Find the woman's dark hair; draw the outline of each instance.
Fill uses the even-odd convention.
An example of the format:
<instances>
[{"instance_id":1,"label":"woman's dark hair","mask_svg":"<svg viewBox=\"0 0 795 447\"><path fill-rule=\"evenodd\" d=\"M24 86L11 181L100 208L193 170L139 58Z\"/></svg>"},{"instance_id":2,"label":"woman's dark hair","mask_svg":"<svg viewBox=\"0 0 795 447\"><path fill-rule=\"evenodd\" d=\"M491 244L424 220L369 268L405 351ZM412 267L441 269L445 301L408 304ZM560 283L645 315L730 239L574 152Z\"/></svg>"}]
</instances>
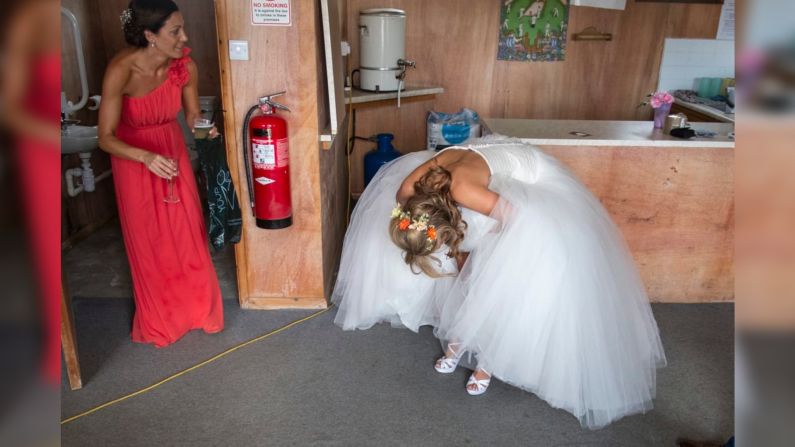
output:
<instances>
[{"instance_id":1,"label":"woman's dark hair","mask_svg":"<svg viewBox=\"0 0 795 447\"><path fill-rule=\"evenodd\" d=\"M176 4L171 0L131 0L127 10L122 13L123 30L126 42L133 46L143 48L147 47L149 43L145 35L146 30L151 32L157 34L171 15L179 10Z\"/></svg>"}]
</instances>

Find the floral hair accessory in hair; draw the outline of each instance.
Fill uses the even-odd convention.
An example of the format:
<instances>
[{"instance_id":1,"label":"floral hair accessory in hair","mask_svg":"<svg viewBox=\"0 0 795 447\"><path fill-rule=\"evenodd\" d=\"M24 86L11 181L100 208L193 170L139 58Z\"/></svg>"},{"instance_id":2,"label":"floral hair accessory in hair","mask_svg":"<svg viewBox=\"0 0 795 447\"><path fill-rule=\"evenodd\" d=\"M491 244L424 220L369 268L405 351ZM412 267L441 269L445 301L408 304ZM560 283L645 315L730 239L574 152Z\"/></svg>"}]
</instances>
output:
<instances>
[{"instance_id":1,"label":"floral hair accessory in hair","mask_svg":"<svg viewBox=\"0 0 795 447\"><path fill-rule=\"evenodd\" d=\"M122 25L122 29L123 28L131 22L133 17L133 13L131 8L125 8L120 15L120 21Z\"/></svg>"},{"instance_id":2,"label":"floral hair accessory in hair","mask_svg":"<svg viewBox=\"0 0 795 447\"><path fill-rule=\"evenodd\" d=\"M398 202L391 212L391 217L400 219L398 226L401 231L406 231L411 224L410 219L410 213L403 211L401 206Z\"/></svg>"},{"instance_id":3,"label":"floral hair accessory in hair","mask_svg":"<svg viewBox=\"0 0 795 447\"><path fill-rule=\"evenodd\" d=\"M430 218L427 214L423 214L416 218L412 218L410 213L402 209L402 207L399 203L391 210L391 218L400 218L398 225L399 230L403 231L412 230L420 231L426 233L427 240L429 245L432 245L437 236L435 226L428 224Z\"/></svg>"},{"instance_id":4,"label":"floral hair accessory in hair","mask_svg":"<svg viewBox=\"0 0 795 447\"><path fill-rule=\"evenodd\" d=\"M436 226L430 225L426 231L427 237L429 243L433 243L436 239L436 231L435 227Z\"/></svg>"}]
</instances>

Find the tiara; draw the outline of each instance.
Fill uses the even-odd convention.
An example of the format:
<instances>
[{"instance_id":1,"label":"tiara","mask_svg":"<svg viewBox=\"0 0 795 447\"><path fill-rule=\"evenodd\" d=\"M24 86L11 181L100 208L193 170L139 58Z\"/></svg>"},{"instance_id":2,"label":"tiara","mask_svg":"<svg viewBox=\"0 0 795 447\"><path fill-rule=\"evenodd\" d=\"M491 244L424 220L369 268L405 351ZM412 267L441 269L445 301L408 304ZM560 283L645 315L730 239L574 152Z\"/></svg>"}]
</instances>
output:
<instances>
[{"instance_id":1,"label":"tiara","mask_svg":"<svg viewBox=\"0 0 795 447\"><path fill-rule=\"evenodd\" d=\"M399 203L392 209L391 216L393 218L399 218L398 228L402 231L414 230L418 231L425 232L428 244L431 246L437 237L435 225L428 225L429 219L428 214L423 214L413 219L409 212L403 210L401 205Z\"/></svg>"},{"instance_id":2,"label":"tiara","mask_svg":"<svg viewBox=\"0 0 795 447\"><path fill-rule=\"evenodd\" d=\"M129 24L133 19L133 12L131 8L125 8L120 15L120 21L122 25L122 29L123 28Z\"/></svg>"}]
</instances>

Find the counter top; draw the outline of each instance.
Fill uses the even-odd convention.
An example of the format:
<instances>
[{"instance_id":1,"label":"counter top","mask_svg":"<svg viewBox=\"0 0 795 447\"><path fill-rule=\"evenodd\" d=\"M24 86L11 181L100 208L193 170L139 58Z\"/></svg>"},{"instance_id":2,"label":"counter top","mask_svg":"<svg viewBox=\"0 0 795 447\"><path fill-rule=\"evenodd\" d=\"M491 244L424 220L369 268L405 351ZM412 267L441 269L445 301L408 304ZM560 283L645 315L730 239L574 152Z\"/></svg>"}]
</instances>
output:
<instances>
[{"instance_id":1,"label":"counter top","mask_svg":"<svg viewBox=\"0 0 795 447\"><path fill-rule=\"evenodd\" d=\"M723 112L715 108L700 104L691 103L675 97L675 103L680 106L703 114L724 122L733 123L735 122L735 115Z\"/></svg>"},{"instance_id":2,"label":"counter top","mask_svg":"<svg viewBox=\"0 0 795 447\"><path fill-rule=\"evenodd\" d=\"M538 145L618 146L683 147L699 147L734 148L734 140L727 135L734 132L734 123L691 123L692 129L716 132L714 138L698 137L682 139L663 134L662 129L653 129L652 121L562 120L518 119L483 118L482 122L486 130L484 134L489 132L522 139L528 143Z\"/></svg>"}]
</instances>

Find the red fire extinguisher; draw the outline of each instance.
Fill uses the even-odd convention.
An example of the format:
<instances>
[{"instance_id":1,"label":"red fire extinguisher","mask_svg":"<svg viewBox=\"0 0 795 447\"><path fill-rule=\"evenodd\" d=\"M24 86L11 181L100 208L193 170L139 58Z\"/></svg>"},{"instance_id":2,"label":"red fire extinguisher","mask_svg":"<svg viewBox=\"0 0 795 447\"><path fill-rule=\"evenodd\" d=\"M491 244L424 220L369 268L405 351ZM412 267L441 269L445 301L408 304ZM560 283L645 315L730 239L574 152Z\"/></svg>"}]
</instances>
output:
<instances>
[{"instance_id":1,"label":"red fire extinguisher","mask_svg":"<svg viewBox=\"0 0 795 447\"><path fill-rule=\"evenodd\" d=\"M283 118L275 115L275 109L289 110L286 106L274 102L272 98L283 95L285 91L258 98L258 104L248 111L243 126L244 157L251 207L256 220L257 227L268 229L279 229L289 227L292 223L292 214L289 169L289 156L287 124ZM259 108L261 116L252 117Z\"/></svg>"}]
</instances>

